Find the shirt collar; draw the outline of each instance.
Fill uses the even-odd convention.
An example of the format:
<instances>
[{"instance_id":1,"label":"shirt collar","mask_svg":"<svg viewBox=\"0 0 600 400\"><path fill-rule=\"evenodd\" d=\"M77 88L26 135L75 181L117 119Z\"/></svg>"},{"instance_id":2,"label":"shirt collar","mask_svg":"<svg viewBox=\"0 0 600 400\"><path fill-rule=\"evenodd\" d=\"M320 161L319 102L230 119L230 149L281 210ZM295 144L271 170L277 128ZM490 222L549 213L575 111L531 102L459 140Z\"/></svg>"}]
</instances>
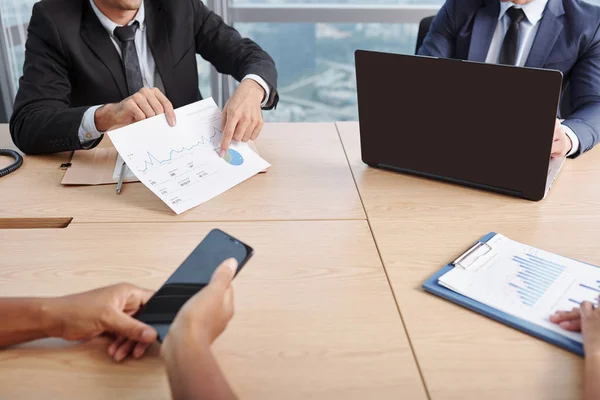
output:
<instances>
[{"instance_id":1,"label":"shirt collar","mask_svg":"<svg viewBox=\"0 0 600 400\"><path fill-rule=\"evenodd\" d=\"M99 19L102 25L107 31L111 37L114 35L114 28L122 26L117 24L111 20L105 15L101 12L94 2L94 0L89 0L93 10ZM139 24L140 30L144 30L145 11L144 2L142 1L141 5L134 19L127 24L129 25L133 24L136 20Z\"/></svg>"},{"instance_id":2,"label":"shirt collar","mask_svg":"<svg viewBox=\"0 0 600 400\"><path fill-rule=\"evenodd\" d=\"M503 18L507 10L513 6L517 8L522 8L523 12L524 12L529 23L533 25L537 24L542 17L547 4L549 0L534 0L524 5L515 5L512 1L506 2L501 2L501 7L500 11L499 20Z\"/></svg>"}]
</instances>

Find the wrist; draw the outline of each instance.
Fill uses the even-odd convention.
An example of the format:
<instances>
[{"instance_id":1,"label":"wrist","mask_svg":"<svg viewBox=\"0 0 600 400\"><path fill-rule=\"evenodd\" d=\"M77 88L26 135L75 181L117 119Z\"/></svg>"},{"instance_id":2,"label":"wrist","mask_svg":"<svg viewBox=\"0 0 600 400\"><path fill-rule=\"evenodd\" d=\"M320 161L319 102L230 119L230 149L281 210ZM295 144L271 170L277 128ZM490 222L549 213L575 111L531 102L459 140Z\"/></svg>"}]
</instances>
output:
<instances>
[{"instance_id":1,"label":"wrist","mask_svg":"<svg viewBox=\"0 0 600 400\"><path fill-rule=\"evenodd\" d=\"M183 330L176 329L174 330L170 330L162 344L161 349L161 354L167 363L174 362L193 353L195 358L199 353L210 353L210 342L208 339L207 335L198 334L194 334L193 330Z\"/></svg>"},{"instance_id":2,"label":"wrist","mask_svg":"<svg viewBox=\"0 0 600 400\"><path fill-rule=\"evenodd\" d=\"M247 79L242 82L242 84L245 84L248 88L251 94L256 100L257 101L262 104L265 98L266 94L264 89L259 83L252 79Z\"/></svg>"},{"instance_id":3,"label":"wrist","mask_svg":"<svg viewBox=\"0 0 600 400\"><path fill-rule=\"evenodd\" d=\"M113 105L111 104L107 104L95 110L94 117L94 122L96 129L100 132L105 132L115 125L113 118L113 114L111 109Z\"/></svg>"},{"instance_id":4,"label":"wrist","mask_svg":"<svg viewBox=\"0 0 600 400\"><path fill-rule=\"evenodd\" d=\"M44 298L42 299L36 299L32 305L33 309L33 315L35 315L40 324L41 333L46 337L61 337L62 327L62 314L59 310L59 298Z\"/></svg>"},{"instance_id":5,"label":"wrist","mask_svg":"<svg viewBox=\"0 0 600 400\"><path fill-rule=\"evenodd\" d=\"M585 359L589 361L600 362L600 348L588 349L584 346L585 354Z\"/></svg>"}]
</instances>

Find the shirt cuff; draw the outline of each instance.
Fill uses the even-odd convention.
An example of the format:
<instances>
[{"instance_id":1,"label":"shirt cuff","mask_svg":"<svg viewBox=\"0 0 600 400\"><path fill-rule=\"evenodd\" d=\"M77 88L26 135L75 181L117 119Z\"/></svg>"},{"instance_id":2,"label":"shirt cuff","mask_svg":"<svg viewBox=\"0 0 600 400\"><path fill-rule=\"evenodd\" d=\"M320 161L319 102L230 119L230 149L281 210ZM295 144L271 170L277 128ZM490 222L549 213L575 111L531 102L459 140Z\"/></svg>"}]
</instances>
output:
<instances>
[{"instance_id":1,"label":"shirt cuff","mask_svg":"<svg viewBox=\"0 0 600 400\"><path fill-rule=\"evenodd\" d=\"M266 106L266 105L270 98L270 93L271 91L269 86L264 79L257 75L253 74L249 74L243 78L242 82L248 79L251 79L258 83L264 90L265 92L265 96L261 106L262 107Z\"/></svg>"},{"instance_id":2,"label":"shirt cuff","mask_svg":"<svg viewBox=\"0 0 600 400\"><path fill-rule=\"evenodd\" d=\"M570 139L572 143L572 148L568 154L567 153L567 157L571 156L577 152L578 152L580 147L580 143L578 138L571 128L563 124L562 126L565 132L565 133Z\"/></svg>"},{"instance_id":3,"label":"shirt cuff","mask_svg":"<svg viewBox=\"0 0 600 400\"><path fill-rule=\"evenodd\" d=\"M84 148L88 147L87 145L101 137L104 133L98 131L95 125L95 112L103 105L97 105L99 106L90 107L84 114L78 131L78 135L80 142Z\"/></svg>"}]
</instances>

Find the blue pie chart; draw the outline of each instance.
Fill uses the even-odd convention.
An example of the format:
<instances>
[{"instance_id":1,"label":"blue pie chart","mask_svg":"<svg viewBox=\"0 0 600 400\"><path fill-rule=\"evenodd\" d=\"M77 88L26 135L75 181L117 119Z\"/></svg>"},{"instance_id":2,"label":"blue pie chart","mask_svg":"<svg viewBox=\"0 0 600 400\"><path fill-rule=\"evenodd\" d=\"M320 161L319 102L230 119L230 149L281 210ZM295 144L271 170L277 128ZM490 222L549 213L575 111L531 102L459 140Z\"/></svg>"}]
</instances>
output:
<instances>
[{"instance_id":1,"label":"blue pie chart","mask_svg":"<svg viewBox=\"0 0 600 400\"><path fill-rule=\"evenodd\" d=\"M228 163L234 166L239 166L243 164L244 160L241 154L235 150L231 149L229 149L227 153L224 157L223 159Z\"/></svg>"}]
</instances>

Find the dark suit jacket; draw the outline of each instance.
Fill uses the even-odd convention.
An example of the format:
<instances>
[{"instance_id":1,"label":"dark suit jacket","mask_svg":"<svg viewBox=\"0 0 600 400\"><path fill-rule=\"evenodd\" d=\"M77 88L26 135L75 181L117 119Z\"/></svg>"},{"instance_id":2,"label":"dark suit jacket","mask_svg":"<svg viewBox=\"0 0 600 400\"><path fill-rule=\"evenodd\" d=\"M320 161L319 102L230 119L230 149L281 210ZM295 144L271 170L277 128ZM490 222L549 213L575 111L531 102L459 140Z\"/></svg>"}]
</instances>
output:
<instances>
[{"instance_id":1,"label":"dark suit jacket","mask_svg":"<svg viewBox=\"0 0 600 400\"><path fill-rule=\"evenodd\" d=\"M90 106L119 102L128 96L125 74L120 57L109 36L92 9L89 0L43 0L34 6L26 44L24 70L10 123L11 135L16 145L25 153L32 154L76 150L81 148L78 131L84 113ZM273 59L253 41L242 38L236 30L226 24L199 0L145 0L147 38L168 98L176 108L202 99L198 86L196 52L213 64L219 72L231 75L238 80L249 74L259 75L271 86L272 92L265 109L273 108L277 103L277 73Z\"/></svg>"},{"instance_id":2,"label":"dark suit jacket","mask_svg":"<svg viewBox=\"0 0 600 400\"><path fill-rule=\"evenodd\" d=\"M579 0L549 0L535 38L531 52L526 62L526 67L534 67L559 70L564 74L564 83L569 83L571 114L560 116L566 119L565 124L573 130L580 140L580 148L575 157L592 148L600 140L600 7L594 6ZM500 6L500 0L447 0L436 17L419 53L423 55L485 62L487 55L498 21Z\"/></svg>"}]
</instances>

